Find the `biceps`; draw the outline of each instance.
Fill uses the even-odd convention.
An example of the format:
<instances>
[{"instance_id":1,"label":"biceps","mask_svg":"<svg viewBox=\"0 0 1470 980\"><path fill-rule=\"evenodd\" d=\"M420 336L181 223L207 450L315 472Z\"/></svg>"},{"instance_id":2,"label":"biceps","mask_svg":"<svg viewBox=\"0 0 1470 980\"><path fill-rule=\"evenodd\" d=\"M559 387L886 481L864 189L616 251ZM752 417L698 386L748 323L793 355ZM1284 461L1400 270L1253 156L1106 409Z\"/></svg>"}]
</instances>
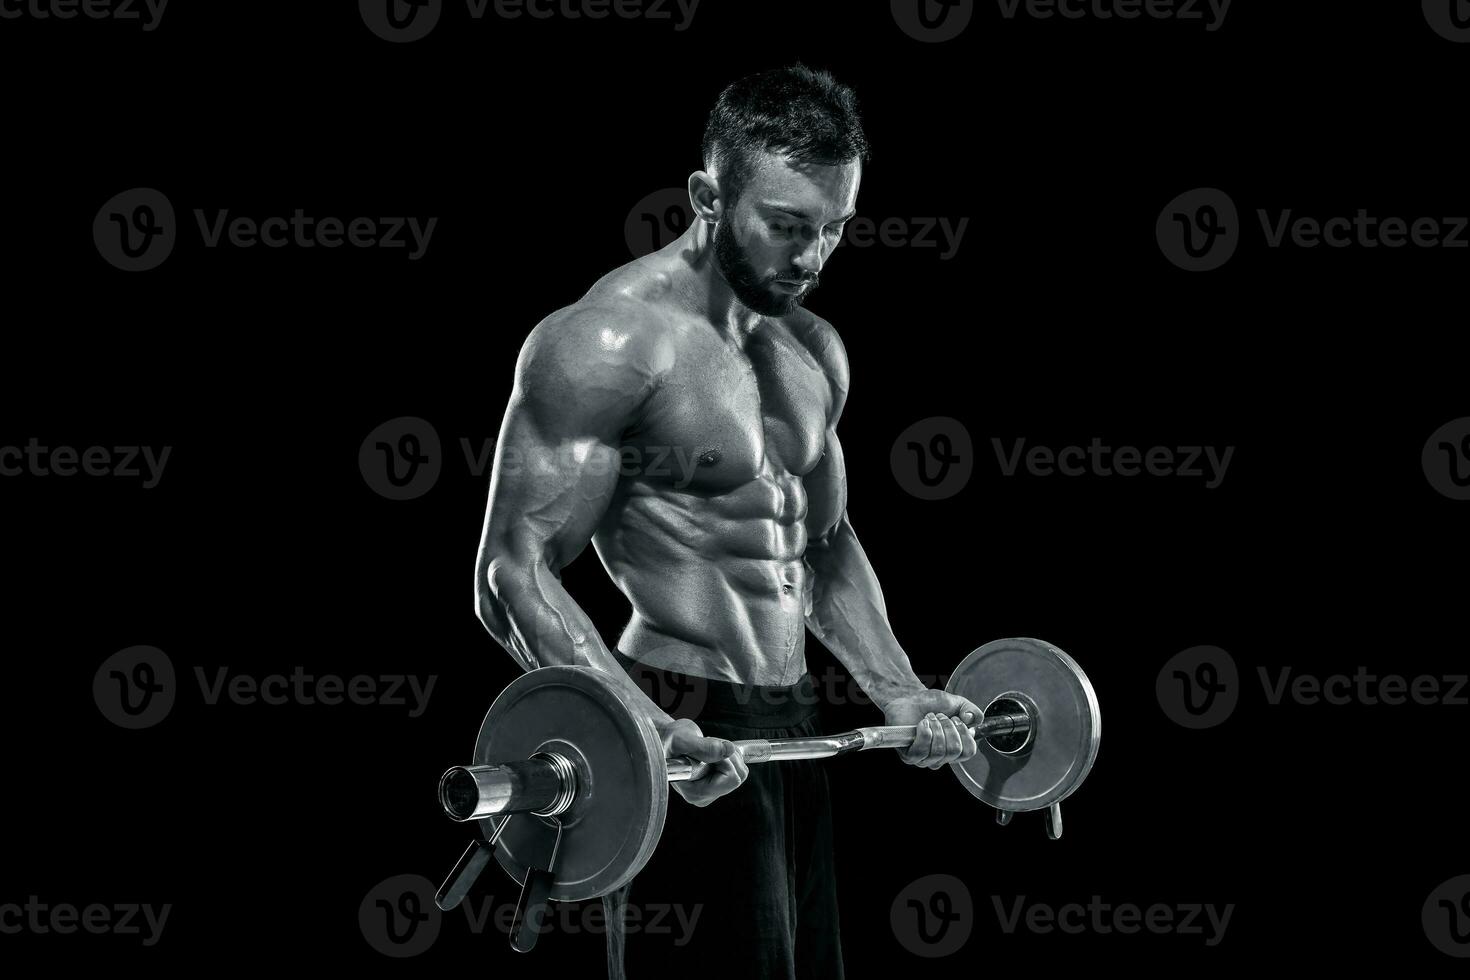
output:
<instances>
[{"instance_id":1,"label":"biceps","mask_svg":"<svg viewBox=\"0 0 1470 980\"><path fill-rule=\"evenodd\" d=\"M552 435L542 432L527 415L512 408L507 415L496 451L482 546L486 560L505 559L516 563L542 561L556 571L570 563L584 549L606 513L618 480L619 450L597 436Z\"/></svg>"}]
</instances>

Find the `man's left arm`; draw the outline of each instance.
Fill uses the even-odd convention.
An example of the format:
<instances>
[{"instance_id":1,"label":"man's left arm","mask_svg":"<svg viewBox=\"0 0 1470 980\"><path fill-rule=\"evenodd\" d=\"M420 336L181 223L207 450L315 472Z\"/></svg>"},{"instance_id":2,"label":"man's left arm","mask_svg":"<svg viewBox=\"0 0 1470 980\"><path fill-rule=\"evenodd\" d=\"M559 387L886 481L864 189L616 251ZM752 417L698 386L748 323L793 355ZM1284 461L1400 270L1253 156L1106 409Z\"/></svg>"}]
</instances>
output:
<instances>
[{"instance_id":1,"label":"man's left arm","mask_svg":"<svg viewBox=\"0 0 1470 980\"><path fill-rule=\"evenodd\" d=\"M848 518L845 464L835 429L847 394L848 373L845 352L833 333L820 358L832 382L833 400L825 435L824 455L814 469L802 478L808 498L806 564L808 593L805 619L808 629L832 652L885 715L885 725L916 725L916 741L910 749L899 753L906 763L934 768L972 757L977 747L966 726L981 718L981 709L968 700L942 691L925 688L889 625L881 586Z\"/></svg>"}]
</instances>

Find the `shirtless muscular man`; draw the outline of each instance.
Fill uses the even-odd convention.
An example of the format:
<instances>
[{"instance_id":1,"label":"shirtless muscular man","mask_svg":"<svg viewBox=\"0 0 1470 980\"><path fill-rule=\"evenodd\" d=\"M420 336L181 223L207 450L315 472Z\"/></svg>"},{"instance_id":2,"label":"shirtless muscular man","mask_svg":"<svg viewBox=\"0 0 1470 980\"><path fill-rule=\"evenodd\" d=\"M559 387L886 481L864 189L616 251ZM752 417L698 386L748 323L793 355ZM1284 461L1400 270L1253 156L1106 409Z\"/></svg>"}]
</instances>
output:
<instances>
[{"instance_id":1,"label":"shirtless muscular man","mask_svg":"<svg viewBox=\"0 0 1470 980\"><path fill-rule=\"evenodd\" d=\"M827 781L817 760L748 767L729 740L819 735L804 648L808 629L833 653L892 725L918 725L918 739L899 755L909 764L937 769L976 753L967 725L982 714L970 701L921 684L888 623L880 586L849 519L843 455L836 430L850 384L845 348L831 324L803 308L854 211L867 148L854 92L825 73L799 65L740 79L722 91L704 129L703 167L686 181L695 219L677 241L604 275L579 301L538 323L523 345L498 443L476 573L477 615L524 669L574 663L607 671L646 710L669 755L717 763L705 779L670 784L688 805L671 805L658 849L633 883L607 897L609 973L646 979L700 974L758 978L842 978ZM563 586L559 572L590 543L633 611L613 651ZM695 677L706 697L697 718L672 718L637 687L639 671L677 685ZM674 905L693 926L688 936L621 927L630 900L635 910ZM629 466L655 458L674 466Z\"/></svg>"}]
</instances>

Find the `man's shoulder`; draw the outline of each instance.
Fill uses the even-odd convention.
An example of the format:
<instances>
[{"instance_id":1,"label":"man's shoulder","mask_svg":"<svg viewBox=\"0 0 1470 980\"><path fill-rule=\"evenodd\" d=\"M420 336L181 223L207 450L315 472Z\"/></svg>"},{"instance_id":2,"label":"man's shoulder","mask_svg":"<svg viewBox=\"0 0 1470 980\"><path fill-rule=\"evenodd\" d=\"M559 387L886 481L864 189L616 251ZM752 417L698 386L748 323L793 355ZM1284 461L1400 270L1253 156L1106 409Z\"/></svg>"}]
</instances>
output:
<instances>
[{"instance_id":1,"label":"man's shoulder","mask_svg":"<svg viewBox=\"0 0 1470 980\"><path fill-rule=\"evenodd\" d=\"M535 326L524 343L520 357L522 373L539 374L549 372L564 378L606 374L650 381L667 369L673 359L667 330L656 307L638 297L596 288L574 303L552 313Z\"/></svg>"},{"instance_id":2,"label":"man's shoulder","mask_svg":"<svg viewBox=\"0 0 1470 980\"><path fill-rule=\"evenodd\" d=\"M821 368L831 383L838 410L846 397L850 381L848 358L843 342L835 327L825 319L803 308L798 311L799 315L788 317L785 322L793 336L798 339Z\"/></svg>"}]
</instances>

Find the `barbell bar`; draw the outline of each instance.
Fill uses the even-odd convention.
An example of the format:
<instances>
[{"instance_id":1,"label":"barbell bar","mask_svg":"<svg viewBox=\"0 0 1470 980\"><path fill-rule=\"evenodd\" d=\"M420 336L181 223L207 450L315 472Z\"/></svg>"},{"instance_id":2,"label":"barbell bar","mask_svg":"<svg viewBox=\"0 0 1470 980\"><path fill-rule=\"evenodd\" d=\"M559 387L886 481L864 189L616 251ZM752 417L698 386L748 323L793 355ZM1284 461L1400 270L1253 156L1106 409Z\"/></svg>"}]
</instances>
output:
<instances>
[{"instance_id":1,"label":"barbell bar","mask_svg":"<svg viewBox=\"0 0 1470 980\"><path fill-rule=\"evenodd\" d=\"M439 794L442 809L452 819L459 823L501 814L524 813L553 816L565 811L576 798L576 767L565 756L552 752L499 764L451 767L440 779ZM732 740L746 764L791 760L821 759L876 748L909 748L917 738L917 726L876 726L828 736L766 739ZM979 722L965 727L977 741L993 737L1031 734L1031 717L1024 711L986 716ZM665 762L668 782L698 780L708 774L710 764L678 756Z\"/></svg>"}]
</instances>

